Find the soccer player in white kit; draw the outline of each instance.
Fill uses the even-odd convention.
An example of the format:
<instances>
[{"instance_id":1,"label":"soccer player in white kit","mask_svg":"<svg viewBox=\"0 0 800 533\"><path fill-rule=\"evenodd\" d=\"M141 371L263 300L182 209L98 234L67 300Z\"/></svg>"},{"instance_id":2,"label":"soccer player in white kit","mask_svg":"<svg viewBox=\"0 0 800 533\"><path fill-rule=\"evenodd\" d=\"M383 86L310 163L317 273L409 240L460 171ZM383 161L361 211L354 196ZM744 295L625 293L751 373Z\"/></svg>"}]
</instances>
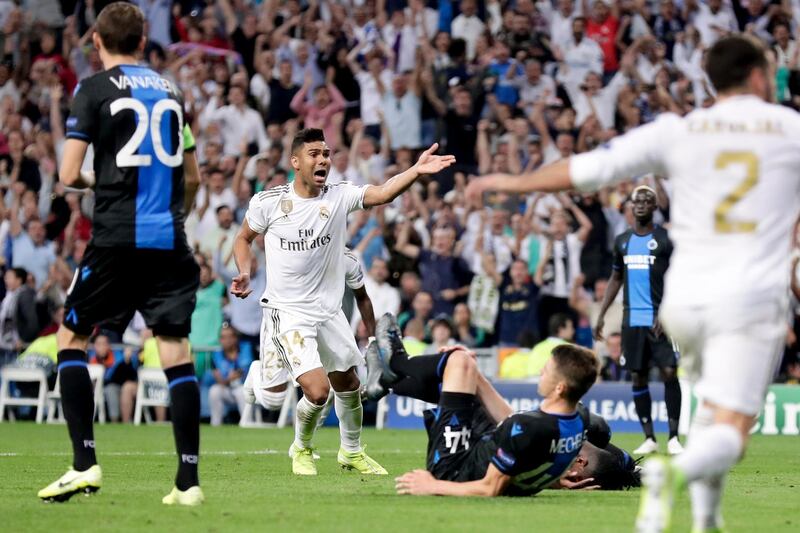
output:
<instances>
[{"instance_id":1,"label":"soccer player in white kit","mask_svg":"<svg viewBox=\"0 0 800 533\"><path fill-rule=\"evenodd\" d=\"M267 410L278 410L282 408L289 387L288 384L291 378L289 372L282 367L276 358L272 367L262 367L262 361L258 360L252 362L245 381L243 385L245 400L252 404L257 403ZM343 256L345 276L345 285L353 291L354 297L364 325L369 337L369 342L366 349L368 354L372 351L377 351L377 345L375 339L375 320L373 306L365 287L363 270L360 261L350 250L346 250ZM324 420L331 407L332 399L329 393L329 398L320 417L320 423ZM266 326L269 322L263 322L262 328ZM265 388L264 383L268 384Z\"/></svg>"},{"instance_id":2,"label":"soccer player in white kit","mask_svg":"<svg viewBox=\"0 0 800 533\"><path fill-rule=\"evenodd\" d=\"M696 383L695 390L701 400L690 431L686 451L670 461L655 457L644 464L642 498L636 529L643 532L662 531L670 527L672 503L676 492L689 484L693 509L694 531L717 531L722 528L720 505L724 477L744 452L750 430L778 364L783 345L788 304L791 238L800 202L800 115L785 107L771 104L773 72L761 45L741 35L721 39L707 52L706 71L719 96L709 109L698 109L682 118L669 113L614 140L609 145L520 177L493 174L470 184L468 195L474 197L485 190L519 192L576 189L587 191L650 172L670 177L672 184L672 235L675 246L661 310L661 322L682 348L682 363Z\"/></svg>"},{"instance_id":3,"label":"soccer player in white kit","mask_svg":"<svg viewBox=\"0 0 800 533\"><path fill-rule=\"evenodd\" d=\"M287 369L304 392L296 410L295 439L290 448L294 474L313 475L317 474L311 443L318 420L332 386L335 396L335 410L340 423L341 446L337 459L342 466L367 474L386 474L386 470L365 454L361 445L362 410L359 381L354 368L362 361L349 325L341 309L345 277L343 255L345 248L347 215L353 211L391 202L423 175L435 174L455 162L454 156L436 156L437 143L423 153L415 165L378 186L370 185L359 187L347 182L325 185L331 163L330 152L320 129L304 129L296 134L292 144L290 160L296 174L293 183L263 191L252 198L244 221L234 244L234 257L240 273L233 281L231 291L237 298L249 295L249 269L251 258L251 244L258 234L265 234L267 287L260 301L264 309L261 356L265 367Z\"/></svg>"}]
</instances>

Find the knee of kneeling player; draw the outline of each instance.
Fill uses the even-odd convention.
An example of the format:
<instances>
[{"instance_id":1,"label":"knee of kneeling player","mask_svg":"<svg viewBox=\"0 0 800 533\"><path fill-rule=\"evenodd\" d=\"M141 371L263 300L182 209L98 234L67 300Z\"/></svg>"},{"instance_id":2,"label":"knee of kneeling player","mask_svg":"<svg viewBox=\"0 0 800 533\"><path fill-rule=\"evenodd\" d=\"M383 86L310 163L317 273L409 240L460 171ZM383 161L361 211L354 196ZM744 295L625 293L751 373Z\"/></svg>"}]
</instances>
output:
<instances>
[{"instance_id":1,"label":"knee of kneeling player","mask_svg":"<svg viewBox=\"0 0 800 533\"><path fill-rule=\"evenodd\" d=\"M271 410L277 410L282 408L285 399L288 392L287 389L279 392L263 391L260 400L261 405L266 409Z\"/></svg>"}]
</instances>

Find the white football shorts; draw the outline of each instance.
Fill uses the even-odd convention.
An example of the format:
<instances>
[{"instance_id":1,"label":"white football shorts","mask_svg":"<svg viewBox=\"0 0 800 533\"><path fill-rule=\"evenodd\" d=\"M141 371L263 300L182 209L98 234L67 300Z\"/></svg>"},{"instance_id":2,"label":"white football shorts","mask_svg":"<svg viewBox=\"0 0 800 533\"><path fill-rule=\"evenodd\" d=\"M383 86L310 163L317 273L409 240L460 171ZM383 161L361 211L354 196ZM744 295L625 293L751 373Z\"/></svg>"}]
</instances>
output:
<instances>
[{"instance_id":1,"label":"white football shorts","mask_svg":"<svg viewBox=\"0 0 800 533\"><path fill-rule=\"evenodd\" d=\"M298 377L317 368L323 368L326 373L337 371L343 372L363 364L364 359L359 350L347 319L341 310L331 318L323 322L318 322L290 313L272 308L264 308L260 339L262 367L262 388L274 387L291 379L296 382Z\"/></svg>"},{"instance_id":2,"label":"white football shorts","mask_svg":"<svg viewBox=\"0 0 800 533\"><path fill-rule=\"evenodd\" d=\"M686 377L695 384L695 393L699 398L724 408L748 415L757 415L762 407L766 392L774 377L782 356L787 329L786 322L786 300L777 299L745 306L732 302L699 306L688 306L666 301L660 309L660 317L665 329L681 347L681 367L686 373Z\"/></svg>"}]
</instances>

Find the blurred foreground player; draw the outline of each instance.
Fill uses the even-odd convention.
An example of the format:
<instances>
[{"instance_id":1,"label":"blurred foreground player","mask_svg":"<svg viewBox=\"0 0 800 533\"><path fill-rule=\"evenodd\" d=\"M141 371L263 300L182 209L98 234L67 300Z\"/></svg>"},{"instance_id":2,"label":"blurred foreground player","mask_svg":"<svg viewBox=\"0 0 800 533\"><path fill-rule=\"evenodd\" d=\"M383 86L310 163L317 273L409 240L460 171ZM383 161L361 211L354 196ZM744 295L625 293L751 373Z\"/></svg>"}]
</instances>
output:
<instances>
[{"instance_id":1,"label":"blurred foreground player","mask_svg":"<svg viewBox=\"0 0 800 533\"><path fill-rule=\"evenodd\" d=\"M435 410L426 412L426 425L429 435L427 471L418 470L398 478L398 491L404 493L496 496L500 494L526 496L547 488L619 490L639 486L638 468L630 455L610 443L611 431L604 419L591 413L573 398L595 381L597 367L596 358L589 351L570 345L555 348L555 357L546 364L538 390L545 398L540 409L516 414L479 371L473 354L461 346L451 347L438 354L409 358L403 346L399 329L392 315L387 314L379 319L376 333L380 350L367 353L368 370L367 391L370 399L377 399L389 391L440 405Z\"/></svg>"},{"instance_id":2,"label":"blurred foreground player","mask_svg":"<svg viewBox=\"0 0 800 533\"><path fill-rule=\"evenodd\" d=\"M800 196L800 115L786 107L770 104L775 76L762 46L744 35L720 38L707 52L705 69L719 97L711 108L696 110L683 118L670 114L661 115L656 121L633 130L604 147L522 176L492 175L471 183L467 195L474 198L484 190L527 192L571 189L594 190L621 180L651 172L669 177L672 182L672 238L675 246L660 314L665 327L681 348L683 366L696 384L695 391L701 399L684 452L674 459L653 458L644 463L642 499L636 527L639 532L659 532L670 528L674 495L688 484L690 489L695 531L718 531L723 527L720 509L725 475L744 453L754 418L759 412L783 350L790 279L790 251Z\"/></svg>"},{"instance_id":3,"label":"blurred foreground player","mask_svg":"<svg viewBox=\"0 0 800 533\"><path fill-rule=\"evenodd\" d=\"M145 45L143 13L133 4L118 2L107 5L97 17L93 41L106 70L85 80L78 86L67 123L67 137L59 177L66 186L95 188L94 234L65 301L65 318L57 334L60 381L62 402L74 453L72 468L63 476L37 494L45 501L65 501L78 492L95 492L101 487L102 473L96 459L93 431L93 389L87 369L87 341L96 324L122 330L138 309L157 338L161 363L169 383L172 419L178 460L178 469L173 490L161 500L166 504L198 505L204 500L198 478L200 396L187 341L199 280L199 270L188 247L184 231L184 218L199 185L199 172L193 151L194 139L184 118L181 94L172 83L136 62ZM80 171L89 143L94 146L94 173Z\"/></svg>"}]
</instances>

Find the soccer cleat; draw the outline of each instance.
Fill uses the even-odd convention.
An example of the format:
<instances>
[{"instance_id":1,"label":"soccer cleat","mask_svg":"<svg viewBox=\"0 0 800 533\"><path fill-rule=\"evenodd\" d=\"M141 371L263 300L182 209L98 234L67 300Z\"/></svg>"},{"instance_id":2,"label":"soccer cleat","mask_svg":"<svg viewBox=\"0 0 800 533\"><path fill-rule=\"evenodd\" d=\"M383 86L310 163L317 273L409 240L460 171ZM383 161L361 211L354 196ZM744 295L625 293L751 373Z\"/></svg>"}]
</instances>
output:
<instances>
[{"instance_id":1,"label":"soccer cleat","mask_svg":"<svg viewBox=\"0 0 800 533\"><path fill-rule=\"evenodd\" d=\"M47 502L64 502L70 499L74 495L78 493L84 493L87 495L96 492L100 489L102 482L102 471L99 465L94 465L87 470L80 472L71 468L60 478L43 489L38 492L38 497Z\"/></svg>"},{"instance_id":2,"label":"soccer cleat","mask_svg":"<svg viewBox=\"0 0 800 533\"><path fill-rule=\"evenodd\" d=\"M189 488L185 491L181 491L175 486L170 493L162 498L162 503L166 505L198 506L204 502L204 495L200 487L196 485Z\"/></svg>"},{"instance_id":3,"label":"soccer cleat","mask_svg":"<svg viewBox=\"0 0 800 533\"><path fill-rule=\"evenodd\" d=\"M314 455L313 448L298 448L293 442L289 450L289 455L292 459L292 470L295 475L301 475L312 476L317 475L317 469L314 460L315 459Z\"/></svg>"},{"instance_id":4,"label":"soccer cleat","mask_svg":"<svg viewBox=\"0 0 800 533\"><path fill-rule=\"evenodd\" d=\"M257 360L252 362L249 368L247 376L243 384L243 392L245 401L249 404L255 404L256 400L254 389L258 382L258 378L261 371L261 361Z\"/></svg>"},{"instance_id":5,"label":"soccer cleat","mask_svg":"<svg viewBox=\"0 0 800 533\"><path fill-rule=\"evenodd\" d=\"M373 459L367 455L363 449L357 452L350 452L346 451L342 448L339 449L337 459L343 470L353 470L362 474L373 475L388 475L388 472L378 463Z\"/></svg>"},{"instance_id":6,"label":"soccer cleat","mask_svg":"<svg viewBox=\"0 0 800 533\"><path fill-rule=\"evenodd\" d=\"M677 436L670 438L667 444L667 450L669 455L677 455L683 452L684 449Z\"/></svg>"},{"instance_id":7,"label":"soccer cleat","mask_svg":"<svg viewBox=\"0 0 800 533\"><path fill-rule=\"evenodd\" d=\"M392 384L399 380L399 376L391 369L390 362L395 351L404 350L400 330L395 316L390 313L386 313L377 321L375 334L378 348L377 353L384 382Z\"/></svg>"},{"instance_id":8,"label":"soccer cleat","mask_svg":"<svg viewBox=\"0 0 800 533\"><path fill-rule=\"evenodd\" d=\"M645 462L642 469L642 486L640 498L640 505L635 526L636 533L661 533L670 530L673 506L677 484L676 479L677 474L665 457L652 457Z\"/></svg>"},{"instance_id":9,"label":"soccer cleat","mask_svg":"<svg viewBox=\"0 0 800 533\"><path fill-rule=\"evenodd\" d=\"M387 395L389 391L381 384L381 379L384 375L384 366L381 360L377 341L373 340L369 344L366 351L366 357L367 373L366 384L362 390L362 401L366 399L376 401Z\"/></svg>"},{"instance_id":10,"label":"soccer cleat","mask_svg":"<svg viewBox=\"0 0 800 533\"><path fill-rule=\"evenodd\" d=\"M656 441L651 438L647 438L638 448L633 451L633 455L639 456L644 455L655 453L658 451L658 445Z\"/></svg>"}]
</instances>

